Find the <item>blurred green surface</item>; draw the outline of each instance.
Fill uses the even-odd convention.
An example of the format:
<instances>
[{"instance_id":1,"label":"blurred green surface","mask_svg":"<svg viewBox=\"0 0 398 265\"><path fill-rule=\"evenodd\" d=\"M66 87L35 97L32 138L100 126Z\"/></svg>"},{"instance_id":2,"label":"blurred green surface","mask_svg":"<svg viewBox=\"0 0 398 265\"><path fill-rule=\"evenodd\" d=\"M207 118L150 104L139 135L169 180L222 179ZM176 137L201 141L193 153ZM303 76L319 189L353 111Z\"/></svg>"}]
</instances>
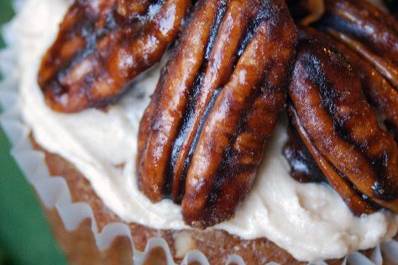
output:
<instances>
[{"instance_id":1,"label":"blurred green surface","mask_svg":"<svg viewBox=\"0 0 398 265\"><path fill-rule=\"evenodd\" d=\"M61 265L66 264L65 259L63 255L56 244L39 204L37 198L30 185L28 184L9 153L10 147L9 142L0 128L0 265ZM9 20L13 16L10 0L0 0L0 25ZM0 48L5 44L0 40Z\"/></svg>"},{"instance_id":2,"label":"blurred green surface","mask_svg":"<svg viewBox=\"0 0 398 265\"><path fill-rule=\"evenodd\" d=\"M0 0L0 25L7 21L11 18L13 14L10 2L12 1L8 0ZM1 48L4 44L3 42L0 37L0 42Z\"/></svg>"}]
</instances>

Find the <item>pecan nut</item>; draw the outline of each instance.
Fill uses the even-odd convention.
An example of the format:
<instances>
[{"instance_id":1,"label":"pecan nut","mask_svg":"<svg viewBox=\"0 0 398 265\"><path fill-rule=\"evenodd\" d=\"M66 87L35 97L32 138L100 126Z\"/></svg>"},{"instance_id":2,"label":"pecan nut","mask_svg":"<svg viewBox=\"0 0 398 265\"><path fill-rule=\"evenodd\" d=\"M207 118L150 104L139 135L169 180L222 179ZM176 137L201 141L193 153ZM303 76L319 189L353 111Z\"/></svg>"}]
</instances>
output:
<instances>
[{"instance_id":1,"label":"pecan nut","mask_svg":"<svg viewBox=\"0 0 398 265\"><path fill-rule=\"evenodd\" d=\"M364 88L363 81L370 77L371 72L362 72L362 80L349 62L350 56L345 57L335 47L330 45L334 43L315 31L307 30L303 35L299 47L298 56L289 90L289 112L292 123L304 144L329 183L337 191L356 214L371 213L379 206L398 212L398 147L393 137L380 126L376 113L368 103L362 92ZM369 65L355 57L357 61L352 65L360 65L365 70L370 70Z\"/></svg>"},{"instance_id":2,"label":"pecan nut","mask_svg":"<svg viewBox=\"0 0 398 265\"><path fill-rule=\"evenodd\" d=\"M167 0L163 1L141 0L137 1L125 0L102 0L96 1L76 0L68 10L61 25L57 38L44 57L39 72L38 82L44 94L47 104L56 111L65 112L76 112L91 107L102 107L117 99L126 89L129 82L142 72L160 60L167 47L176 37L183 19L190 5L190 0ZM151 10L158 10L155 15ZM160 4L161 8L154 8Z\"/></svg>"},{"instance_id":3,"label":"pecan nut","mask_svg":"<svg viewBox=\"0 0 398 265\"><path fill-rule=\"evenodd\" d=\"M265 143L271 134L285 99L285 90L290 62L294 53L296 38L296 29L283 0L269 0L263 1L253 0L243 1L201 0L197 5L192 18L184 31L179 44L164 70L150 104L145 113L140 126L138 159L137 164L140 188L154 202L170 196L175 202L181 202L184 219L188 224L199 227L206 227L220 222L232 216L237 205L245 196L251 188L257 169L261 161Z\"/></svg>"},{"instance_id":4,"label":"pecan nut","mask_svg":"<svg viewBox=\"0 0 398 265\"><path fill-rule=\"evenodd\" d=\"M398 21L390 15L382 11L366 1L327 0L327 11L325 16L320 22L321 29L335 39L335 45L353 65L362 81L364 92L372 105L382 114L385 124L395 135L398 140Z\"/></svg>"}]
</instances>

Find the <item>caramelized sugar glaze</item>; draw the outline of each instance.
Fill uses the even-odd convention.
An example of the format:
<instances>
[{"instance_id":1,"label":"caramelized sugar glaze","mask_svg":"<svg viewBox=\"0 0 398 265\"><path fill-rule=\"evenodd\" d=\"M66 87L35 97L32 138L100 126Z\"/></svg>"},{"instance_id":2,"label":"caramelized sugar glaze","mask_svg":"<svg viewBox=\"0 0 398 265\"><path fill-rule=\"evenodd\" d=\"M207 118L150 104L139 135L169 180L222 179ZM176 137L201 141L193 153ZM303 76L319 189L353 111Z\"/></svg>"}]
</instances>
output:
<instances>
[{"instance_id":1,"label":"caramelized sugar glaze","mask_svg":"<svg viewBox=\"0 0 398 265\"><path fill-rule=\"evenodd\" d=\"M76 112L91 107L101 107L110 104L121 95L131 81L139 74L160 60L170 43L174 40L178 33L183 20L191 4L190 0L141 0L137 1L119 0L104 0L92 1L83 0L74 2L67 12L61 25L57 38L44 57L39 72L38 82L41 87L48 105L56 111L65 112Z\"/></svg>"},{"instance_id":2,"label":"caramelized sugar glaze","mask_svg":"<svg viewBox=\"0 0 398 265\"><path fill-rule=\"evenodd\" d=\"M232 217L237 206L251 189L268 140L285 103L290 121L290 139L283 152L292 167L292 176L304 182L326 181L338 192L355 214L370 213L382 208L398 211L398 70L398 21L364 0L287 1L292 14L300 20L307 10L313 11L314 6L321 10L303 24L315 21L311 27L301 28L300 38L297 43L297 29L284 0L207 0L195 1L192 12L188 12L192 3L186 0L140 1L114 0L109 1L75 1L65 17L56 41L44 57L39 73L39 83L49 106L58 112L76 112L92 107L103 107L120 97L135 77L161 59L167 48L177 36L186 17L181 34L162 73L156 89L140 123L137 166L138 186L155 203L167 197L181 205L184 218L189 225L200 227L210 226Z\"/></svg>"},{"instance_id":3,"label":"caramelized sugar glaze","mask_svg":"<svg viewBox=\"0 0 398 265\"><path fill-rule=\"evenodd\" d=\"M292 167L292 176L300 175L294 164L303 162L307 179L319 179L319 171L310 166L315 162L333 188L338 192L355 214L371 213L381 207L397 212L398 180L398 151L396 142L398 101L396 65L398 43L397 24L396 20L365 1L327 0L325 14L315 27L319 30L307 29L302 31L298 57L289 91L288 110L291 122L302 140L292 138L285 148L285 153ZM288 156L293 151L302 154L310 153L312 157ZM294 145L294 141L302 141L303 145L298 144Z\"/></svg>"},{"instance_id":4,"label":"caramelized sugar glaze","mask_svg":"<svg viewBox=\"0 0 398 265\"><path fill-rule=\"evenodd\" d=\"M166 67L150 104L142 120L139 141L138 169L140 186L147 196L154 201L158 201L165 197L170 197L177 203L181 201L184 218L191 225L203 227L219 223L232 215L237 205L250 190L258 167L262 160L265 141L270 137L284 102L290 62L293 56L296 39L296 31L284 1L212 1L200 1L192 19L183 34L180 45L172 56L173 58Z\"/></svg>"}]
</instances>

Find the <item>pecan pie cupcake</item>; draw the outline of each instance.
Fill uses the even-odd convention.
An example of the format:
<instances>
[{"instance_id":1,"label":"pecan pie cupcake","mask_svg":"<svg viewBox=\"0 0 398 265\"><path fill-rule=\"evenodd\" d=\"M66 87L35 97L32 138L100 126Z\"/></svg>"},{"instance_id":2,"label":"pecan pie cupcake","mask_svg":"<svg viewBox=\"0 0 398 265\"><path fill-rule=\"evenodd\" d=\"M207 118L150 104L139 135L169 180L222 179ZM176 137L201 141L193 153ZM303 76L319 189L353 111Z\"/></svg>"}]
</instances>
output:
<instances>
[{"instance_id":1,"label":"pecan pie cupcake","mask_svg":"<svg viewBox=\"0 0 398 265\"><path fill-rule=\"evenodd\" d=\"M2 55L10 66L19 74L6 78L7 93L18 100L14 103L6 102L3 123L10 135L22 134L14 153L42 199L58 239L72 264L172 264L185 260L185 264L264 264L275 262L282 265L316 263L341 264L346 260L351 264L397 264L398 243L394 240L398 225L398 21L384 9L366 1L354 0L295 1L275 0L94 0L67 1L63 0L26 0L6 32L9 48Z\"/></svg>"}]
</instances>

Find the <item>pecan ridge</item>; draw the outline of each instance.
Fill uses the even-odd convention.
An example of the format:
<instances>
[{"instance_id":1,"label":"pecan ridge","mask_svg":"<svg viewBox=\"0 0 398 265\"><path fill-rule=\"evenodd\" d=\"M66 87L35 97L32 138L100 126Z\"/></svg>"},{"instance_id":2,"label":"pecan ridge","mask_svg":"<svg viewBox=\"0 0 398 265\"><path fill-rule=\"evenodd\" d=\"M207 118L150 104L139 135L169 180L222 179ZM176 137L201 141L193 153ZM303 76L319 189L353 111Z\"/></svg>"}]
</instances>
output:
<instances>
[{"instance_id":1,"label":"pecan ridge","mask_svg":"<svg viewBox=\"0 0 398 265\"><path fill-rule=\"evenodd\" d=\"M250 190L258 167L261 161L265 142L270 136L284 102L289 66L294 53L296 31L284 1L234 1L207 0L199 2L193 15L171 60L164 70L154 95L141 123L139 137L138 170L140 187L151 200L157 201L169 196L176 202L181 202L184 219L189 224L199 227L210 226L231 217L237 205Z\"/></svg>"},{"instance_id":2,"label":"pecan ridge","mask_svg":"<svg viewBox=\"0 0 398 265\"><path fill-rule=\"evenodd\" d=\"M77 112L92 107L100 107L105 106L120 96L128 88L128 84L139 74L160 60L167 47L174 39L179 31L180 26L190 5L190 0L166 0L162 1L146 0L133 1L123 0L102 0L96 1L80 0L74 2L67 12L62 23L56 40L46 53L40 66L38 82L44 94L46 102L52 109L62 112ZM159 9L154 15L151 10Z\"/></svg>"},{"instance_id":3,"label":"pecan ridge","mask_svg":"<svg viewBox=\"0 0 398 265\"><path fill-rule=\"evenodd\" d=\"M387 74L391 68L378 67L394 63L396 50L390 49L390 56L385 59L380 55L391 46L390 40L398 36L388 25L394 22L390 17L382 21L378 10L372 6L365 12L360 12L357 1L333 0L327 1L326 16L318 24L321 30L329 33L334 39L312 29L302 31L298 52L298 56L289 91L289 115L292 123L306 148L329 183L342 197L355 214L370 213L381 207L398 212L398 148L395 140L380 124L380 119L396 127L397 123L398 95L395 85L396 80L393 74ZM381 43L368 35L365 29L373 28L378 33L389 37ZM351 12L342 17L334 16L345 12ZM378 58L380 61L370 61L369 58ZM289 162L294 163L295 159L288 158ZM370 106L367 100L376 108ZM346 5L353 9L349 10Z\"/></svg>"}]
</instances>

